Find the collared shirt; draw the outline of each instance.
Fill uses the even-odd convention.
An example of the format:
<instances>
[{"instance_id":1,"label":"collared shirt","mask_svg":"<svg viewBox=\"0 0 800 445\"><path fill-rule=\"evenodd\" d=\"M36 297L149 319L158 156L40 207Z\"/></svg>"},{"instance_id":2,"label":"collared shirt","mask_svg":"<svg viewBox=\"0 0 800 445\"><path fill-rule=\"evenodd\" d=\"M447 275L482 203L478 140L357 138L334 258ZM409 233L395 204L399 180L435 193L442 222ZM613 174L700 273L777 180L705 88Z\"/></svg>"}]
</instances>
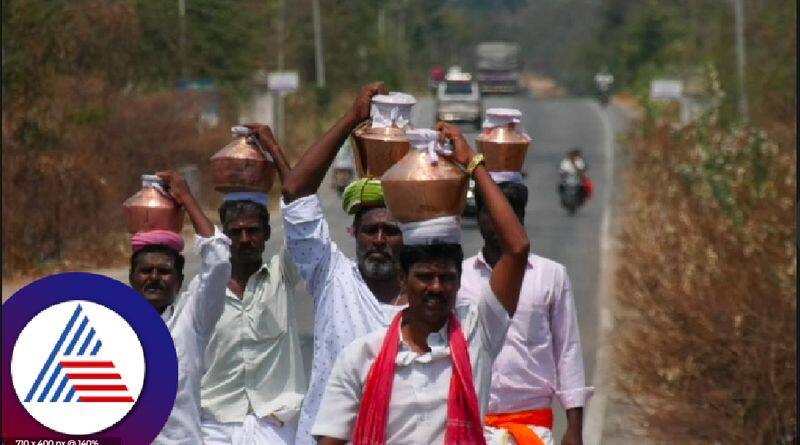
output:
<instances>
[{"instance_id":1,"label":"collared shirt","mask_svg":"<svg viewBox=\"0 0 800 445\"><path fill-rule=\"evenodd\" d=\"M554 394L565 409L585 406L594 389L586 386L585 381L579 330L571 285L565 268L560 263L530 253L522 285L518 305L501 352L494 364L489 407L489 413L508 413L550 407ZM461 285L457 301L473 301L489 280L492 270L480 253L463 261Z\"/></svg>"},{"instance_id":2,"label":"collared shirt","mask_svg":"<svg viewBox=\"0 0 800 445\"><path fill-rule=\"evenodd\" d=\"M174 305L169 306L161 315L171 334L175 345L178 363L178 390L172 411L164 427L153 443L166 445L189 444L202 444L200 392L201 379L205 371L204 353L212 332L223 311L225 290L231 274L230 257L230 241L216 226L214 235L208 238L196 237L195 244L201 259L201 271L191 282L184 293L176 299Z\"/></svg>"},{"instance_id":3,"label":"collared shirt","mask_svg":"<svg viewBox=\"0 0 800 445\"><path fill-rule=\"evenodd\" d=\"M273 415L283 422L292 420L298 413L307 385L298 332L294 288L300 278L292 261L283 249L248 279L241 300L230 289L226 289L225 308L206 349L206 361L209 367L202 381L202 411L218 422L243 422L249 411L260 417Z\"/></svg>"},{"instance_id":4,"label":"collared shirt","mask_svg":"<svg viewBox=\"0 0 800 445\"><path fill-rule=\"evenodd\" d=\"M356 338L389 325L394 316L403 307L381 303L367 287L355 262L343 254L332 240L318 196L310 195L296 200L287 205L282 200L281 207L284 223L287 249L314 300L315 314L313 356L309 388L301 408L296 445L315 445L316 441L310 436L310 430L316 416L326 383L338 353Z\"/></svg>"},{"instance_id":5,"label":"collared shirt","mask_svg":"<svg viewBox=\"0 0 800 445\"><path fill-rule=\"evenodd\" d=\"M428 336L430 351L422 354L414 352L403 339L399 345L386 427L386 444L443 444L445 437L448 401L452 370L447 324L441 330ZM384 328L354 341L340 353L328 382L321 406L311 434L316 436L327 436L347 440L352 436L369 372L381 349L387 329ZM467 341L474 383L482 418L486 413L490 389L492 364L500 350L510 323L509 315L486 284L482 298L476 303L456 306L455 312Z\"/></svg>"}]
</instances>

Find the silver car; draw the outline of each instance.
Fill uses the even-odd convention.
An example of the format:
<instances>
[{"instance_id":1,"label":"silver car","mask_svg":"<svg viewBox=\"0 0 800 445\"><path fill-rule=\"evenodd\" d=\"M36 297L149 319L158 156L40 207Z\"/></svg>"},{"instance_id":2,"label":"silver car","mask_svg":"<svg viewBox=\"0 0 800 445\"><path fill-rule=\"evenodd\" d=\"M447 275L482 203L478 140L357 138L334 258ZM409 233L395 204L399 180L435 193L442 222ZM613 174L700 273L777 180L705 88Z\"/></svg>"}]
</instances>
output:
<instances>
[{"instance_id":1,"label":"silver car","mask_svg":"<svg viewBox=\"0 0 800 445\"><path fill-rule=\"evenodd\" d=\"M469 73L450 73L437 87L436 102L436 120L455 122L471 122L476 129L480 129L482 121L482 104L480 92L477 84Z\"/></svg>"}]
</instances>

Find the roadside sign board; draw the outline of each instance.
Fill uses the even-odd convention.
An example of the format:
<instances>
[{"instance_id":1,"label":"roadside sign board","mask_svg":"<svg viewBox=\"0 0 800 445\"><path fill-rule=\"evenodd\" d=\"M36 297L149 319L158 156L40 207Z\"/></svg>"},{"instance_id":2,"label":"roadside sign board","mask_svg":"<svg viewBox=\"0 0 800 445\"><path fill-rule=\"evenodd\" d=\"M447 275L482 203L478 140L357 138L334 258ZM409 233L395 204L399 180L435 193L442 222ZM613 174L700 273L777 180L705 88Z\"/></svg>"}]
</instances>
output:
<instances>
[{"instance_id":1,"label":"roadside sign board","mask_svg":"<svg viewBox=\"0 0 800 445\"><path fill-rule=\"evenodd\" d=\"M681 98L683 94L683 82L679 80L669 79L653 79L650 84L650 97L654 100L677 100Z\"/></svg>"},{"instance_id":2,"label":"roadside sign board","mask_svg":"<svg viewBox=\"0 0 800 445\"><path fill-rule=\"evenodd\" d=\"M299 79L297 71L284 71L282 72L272 72L268 74L267 82L269 90L288 93L296 91L299 87Z\"/></svg>"}]
</instances>

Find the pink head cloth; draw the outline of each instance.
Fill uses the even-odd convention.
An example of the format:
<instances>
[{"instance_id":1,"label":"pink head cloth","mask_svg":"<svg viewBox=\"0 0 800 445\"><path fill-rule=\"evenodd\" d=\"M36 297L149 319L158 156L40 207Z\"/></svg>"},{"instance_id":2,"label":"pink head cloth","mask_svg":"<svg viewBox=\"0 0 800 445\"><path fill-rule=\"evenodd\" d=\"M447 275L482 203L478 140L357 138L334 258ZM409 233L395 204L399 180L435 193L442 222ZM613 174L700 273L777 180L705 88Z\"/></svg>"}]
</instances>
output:
<instances>
[{"instance_id":1,"label":"pink head cloth","mask_svg":"<svg viewBox=\"0 0 800 445\"><path fill-rule=\"evenodd\" d=\"M165 245L179 252L183 251L184 245L184 240L180 235L174 232L166 230L153 230L146 232L139 232L133 235L131 241L132 251L137 252L149 245Z\"/></svg>"}]
</instances>

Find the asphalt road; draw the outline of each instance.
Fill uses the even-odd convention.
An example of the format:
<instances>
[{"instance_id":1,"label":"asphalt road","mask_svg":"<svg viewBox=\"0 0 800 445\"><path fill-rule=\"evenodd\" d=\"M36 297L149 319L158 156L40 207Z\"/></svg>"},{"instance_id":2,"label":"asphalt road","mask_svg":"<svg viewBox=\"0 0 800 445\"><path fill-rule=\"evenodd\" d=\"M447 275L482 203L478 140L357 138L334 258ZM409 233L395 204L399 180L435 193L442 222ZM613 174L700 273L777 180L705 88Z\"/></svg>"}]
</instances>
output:
<instances>
[{"instance_id":1,"label":"asphalt road","mask_svg":"<svg viewBox=\"0 0 800 445\"><path fill-rule=\"evenodd\" d=\"M600 238L606 180L604 176L606 155L607 132L601 113L605 112L594 100L575 98L540 100L526 96L484 98L484 108L507 107L519 109L522 113L522 127L532 138L525 164L527 175L525 180L529 190L529 201L526 211L526 230L534 253L554 260L566 266L573 287L581 335L587 384L591 384L594 371L598 314L597 293ZM561 159L571 147L580 147L589 168L588 172L594 183L594 196L571 218L560 206L557 193L558 167ZM434 118L432 101L422 99L415 107L414 124L418 127L431 126ZM467 220L463 234L465 255L472 255L480 249L482 242L476 227ZM555 402L555 435L560 438L565 428L565 419L562 408ZM461 128L468 133L471 143L477 134L470 126L465 125Z\"/></svg>"},{"instance_id":2,"label":"asphalt road","mask_svg":"<svg viewBox=\"0 0 800 445\"><path fill-rule=\"evenodd\" d=\"M526 160L526 181L530 194L526 215L526 228L533 252L564 264L572 282L580 327L587 384L591 384L594 372L598 327L598 293L601 232L610 176L606 169L607 152L613 130L608 123L620 120L601 107L593 99L573 98L538 100L527 94L484 98L484 108L497 107L518 108L523 114L522 128L533 138ZM561 159L571 147L580 147L587 162L589 174L595 184L594 195L572 218L560 207L557 194L558 166ZM345 231L351 223L351 218L342 211L340 199L331 187L331 177L327 177L319 191L334 239L344 253L354 257L354 241ZM310 370L313 327L313 308L310 298L302 285L299 291L299 322L306 368ZM416 128L430 128L434 122L434 104L430 98L419 96L411 118ZM480 249L482 242L474 220L464 219L463 245L466 256L474 255ZM283 240L283 229L278 209L272 215L272 236L267 246L267 256L277 252ZM187 249L186 277L191 277L198 272L199 260L191 249ZM563 412L556 401L554 405L557 439L563 434L565 423ZM126 270L108 270L99 272L127 283ZM461 127L472 143L477 133L470 125Z\"/></svg>"}]
</instances>

